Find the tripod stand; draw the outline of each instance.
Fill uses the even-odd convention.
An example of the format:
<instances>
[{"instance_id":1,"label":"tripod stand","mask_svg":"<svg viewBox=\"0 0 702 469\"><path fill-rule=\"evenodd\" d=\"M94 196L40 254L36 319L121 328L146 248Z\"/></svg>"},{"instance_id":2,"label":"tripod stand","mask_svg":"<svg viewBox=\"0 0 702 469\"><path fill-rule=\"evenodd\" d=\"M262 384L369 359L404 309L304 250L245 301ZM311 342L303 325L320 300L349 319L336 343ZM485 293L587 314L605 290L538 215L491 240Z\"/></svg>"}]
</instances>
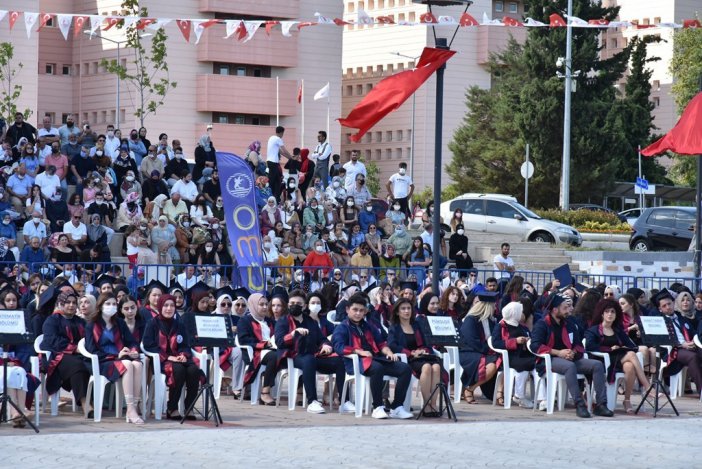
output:
<instances>
[{"instance_id":1,"label":"tripod stand","mask_svg":"<svg viewBox=\"0 0 702 469\"><path fill-rule=\"evenodd\" d=\"M657 373L651 378L651 382L634 414L638 414L644 403L649 402L648 399L649 394L653 391L655 393L653 397L654 402L653 407L654 411L653 416L655 418L658 411L663 407L659 407L659 394L662 392L676 415L679 416L679 413L673 403L666 386L659 378L659 374ZM656 369L660 371L660 360L658 352L658 347L654 346L656 353Z\"/></svg>"},{"instance_id":2,"label":"tripod stand","mask_svg":"<svg viewBox=\"0 0 702 469\"><path fill-rule=\"evenodd\" d=\"M213 386L210 382L210 367L206 366L206 379L204 384L201 384L195 399L183 416L180 423L182 424L186 420L186 416L190 414L194 409L198 399L203 398L203 411L201 414L204 420L208 421L214 416L214 422L217 427L223 422L213 392ZM214 366L218 365L213 357ZM206 356L209 356L205 349ZM211 402L211 409L210 406L210 400Z\"/></svg>"},{"instance_id":3,"label":"tripod stand","mask_svg":"<svg viewBox=\"0 0 702 469\"><path fill-rule=\"evenodd\" d=\"M432 401L437 393L438 391L439 405L439 417L443 417L444 411L446 409L447 417L455 422L457 422L456 414L453 408L449 394L445 384L441 381L436 384L434 389L423 406L416 418L418 420L423 417L427 407ZM446 403L446 405L444 409L444 399Z\"/></svg>"},{"instance_id":4,"label":"tripod stand","mask_svg":"<svg viewBox=\"0 0 702 469\"><path fill-rule=\"evenodd\" d=\"M3 391L0 395L0 423L6 422L9 420L7 416L8 409L8 405L15 409L21 418L25 420L36 433L40 432L31 421L22 411L20 407L12 400L8 392L8 369L7 364L9 360L9 355L7 351L7 346L5 346L3 350ZM38 408L34 411L38 412Z\"/></svg>"}]
</instances>

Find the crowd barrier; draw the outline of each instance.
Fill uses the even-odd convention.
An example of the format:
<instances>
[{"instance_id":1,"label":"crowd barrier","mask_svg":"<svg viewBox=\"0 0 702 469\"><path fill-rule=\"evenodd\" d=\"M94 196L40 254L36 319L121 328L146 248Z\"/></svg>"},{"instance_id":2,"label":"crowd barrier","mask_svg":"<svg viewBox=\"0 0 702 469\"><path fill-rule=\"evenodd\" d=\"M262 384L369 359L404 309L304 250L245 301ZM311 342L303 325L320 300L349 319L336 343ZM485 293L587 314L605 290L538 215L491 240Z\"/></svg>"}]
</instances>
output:
<instances>
[{"instance_id":1,"label":"crowd barrier","mask_svg":"<svg viewBox=\"0 0 702 469\"><path fill-rule=\"evenodd\" d=\"M139 287L147 284L153 280L159 280L169 287L174 281L173 276L183 273L187 267L194 267L196 276L213 288L218 288L225 283L231 283L233 287L244 286L250 290L271 291L275 285L281 285L287 288L295 281L295 273L299 271L306 275L304 280L319 280L323 277L331 279L333 270L328 267L265 267L265 285L240 285L238 271L249 268L232 265L154 264L131 266L127 261L104 263L73 263L75 273L69 277L62 273L59 267L70 264L45 262L37 263L15 262L0 262L5 275L21 274L24 279L31 273L39 273L45 280L52 281L57 277L64 276L71 282L92 283L98 275L91 274L98 265L102 268L100 273L115 274L115 270L126 279L128 288L133 295L137 295ZM630 288L651 289L660 289L678 282L697 292L700 279L682 276L636 276L601 274L574 274L575 281L586 286L595 286L599 284L616 285L624 292ZM554 279L552 271L539 271L519 270L514 273L523 277L540 292L546 284ZM381 279L384 270L394 270L397 277L403 281L412 270L404 267L397 269L373 268L368 271L377 280ZM490 277L499 277L498 273L492 269L477 269L477 281L483 284ZM441 277L449 276L452 282L462 276L467 277L467 272L447 267ZM359 269L347 266L336 267L342 272L342 279L347 282L351 280L353 272ZM329 270L326 276L321 275L322 270ZM190 287L191 278L183 287ZM143 269L143 278L138 274Z\"/></svg>"}]
</instances>

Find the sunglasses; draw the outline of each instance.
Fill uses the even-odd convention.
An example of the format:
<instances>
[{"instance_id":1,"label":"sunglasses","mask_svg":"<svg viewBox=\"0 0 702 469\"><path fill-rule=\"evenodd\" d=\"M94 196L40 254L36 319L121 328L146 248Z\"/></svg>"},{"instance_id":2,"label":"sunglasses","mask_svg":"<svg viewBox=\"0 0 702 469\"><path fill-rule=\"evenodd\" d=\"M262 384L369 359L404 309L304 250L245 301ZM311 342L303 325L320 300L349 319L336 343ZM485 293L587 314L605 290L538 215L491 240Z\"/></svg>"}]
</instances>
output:
<instances>
[{"instance_id":1,"label":"sunglasses","mask_svg":"<svg viewBox=\"0 0 702 469\"><path fill-rule=\"evenodd\" d=\"M335 278L336 277L340 277L341 275L341 273L334 273Z\"/></svg>"},{"instance_id":2,"label":"sunglasses","mask_svg":"<svg viewBox=\"0 0 702 469\"><path fill-rule=\"evenodd\" d=\"M366 279L369 277L365 276L360 276L361 279Z\"/></svg>"},{"instance_id":3,"label":"sunglasses","mask_svg":"<svg viewBox=\"0 0 702 469\"><path fill-rule=\"evenodd\" d=\"M230 302L224 302L220 304L222 305L221 306L231 307L232 305L232 303Z\"/></svg>"},{"instance_id":4,"label":"sunglasses","mask_svg":"<svg viewBox=\"0 0 702 469\"><path fill-rule=\"evenodd\" d=\"M478 276L475 274L470 274L469 277L470 277L474 278Z\"/></svg>"},{"instance_id":5,"label":"sunglasses","mask_svg":"<svg viewBox=\"0 0 702 469\"><path fill-rule=\"evenodd\" d=\"M237 308L244 308L245 306L244 304L236 303L238 304L233 305Z\"/></svg>"}]
</instances>

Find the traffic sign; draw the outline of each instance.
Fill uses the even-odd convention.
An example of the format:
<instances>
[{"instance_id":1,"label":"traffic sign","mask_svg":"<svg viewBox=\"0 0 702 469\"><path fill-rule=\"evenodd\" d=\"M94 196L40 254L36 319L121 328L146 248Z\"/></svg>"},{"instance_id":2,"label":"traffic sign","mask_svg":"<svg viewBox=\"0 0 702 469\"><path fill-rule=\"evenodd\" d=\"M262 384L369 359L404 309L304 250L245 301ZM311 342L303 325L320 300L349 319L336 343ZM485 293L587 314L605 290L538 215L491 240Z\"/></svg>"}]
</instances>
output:
<instances>
[{"instance_id":1,"label":"traffic sign","mask_svg":"<svg viewBox=\"0 0 702 469\"><path fill-rule=\"evenodd\" d=\"M525 162L521 165L520 172L523 178L528 179L529 179L533 176L534 172L534 165L530 162Z\"/></svg>"},{"instance_id":2,"label":"traffic sign","mask_svg":"<svg viewBox=\"0 0 702 469\"><path fill-rule=\"evenodd\" d=\"M647 190L649 186L648 183L648 181L644 178L637 177L635 185L640 188L644 190Z\"/></svg>"}]
</instances>

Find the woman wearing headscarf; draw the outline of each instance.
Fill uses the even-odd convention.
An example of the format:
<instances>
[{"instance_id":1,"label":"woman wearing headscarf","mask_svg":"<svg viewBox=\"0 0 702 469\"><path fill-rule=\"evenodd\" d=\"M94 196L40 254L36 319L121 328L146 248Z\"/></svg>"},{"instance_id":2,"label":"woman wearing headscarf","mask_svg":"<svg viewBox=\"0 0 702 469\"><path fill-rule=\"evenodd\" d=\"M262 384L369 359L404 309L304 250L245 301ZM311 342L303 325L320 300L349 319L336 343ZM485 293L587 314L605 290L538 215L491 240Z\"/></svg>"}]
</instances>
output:
<instances>
[{"instance_id":1,"label":"woman wearing headscarf","mask_svg":"<svg viewBox=\"0 0 702 469\"><path fill-rule=\"evenodd\" d=\"M510 368L515 369L517 373L515 384L513 401L521 407L526 408L533 408L533 402L526 398L525 388L530 372L534 370L537 357L528 350L526 345L530 336L530 332L524 324L523 305L519 302L514 301L507 304L502 310L502 319L492 331L492 343L495 348L507 350Z\"/></svg>"},{"instance_id":2,"label":"woman wearing headscarf","mask_svg":"<svg viewBox=\"0 0 702 469\"><path fill-rule=\"evenodd\" d=\"M137 179L136 174L131 170L127 170L125 176L120 184L120 195L122 200L126 200L130 194L135 193L138 195L138 199L141 200L143 196L141 185Z\"/></svg>"},{"instance_id":3,"label":"woman wearing headscarf","mask_svg":"<svg viewBox=\"0 0 702 469\"><path fill-rule=\"evenodd\" d=\"M200 381L204 379L204 375L197 365L192 361L192 354L185 325L175 314L176 310L175 300L173 296L167 294L160 297L158 303L159 314L147 323L144 333L143 346L147 351L160 354L161 370L166 376L166 383L169 388L167 408L167 418L173 420L180 420L181 418L178 414L178 406L183 386L186 386L185 406L186 410L194 403ZM197 420L193 413L184 417L189 420Z\"/></svg>"},{"instance_id":4,"label":"woman wearing headscarf","mask_svg":"<svg viewBox=\"0 0 702 469\"><path fill-rule=\"evenodd\" d=\"M256 182L254 191L256 204L260 211L267 203L269 197L273 196L273 193L269 183L269 180L267 176L259 176L256 178Z\"/></svg>"},{"instance_id":5,"label":"woman wearing headscarf","mask_svg":"<svg viewBox=\"0 0 702 469\"><path fill-rule=\"evenodd\" d=\"M238 394L243 386L242 379L242 373L244 364L243 359L243 355L239 347L227 347L221 349L219 355L219 365L222 371L226 373L228 370L232 369L230 375L232 379L231 384L231 389L233 394ZM223 316L229 316L232 321L236 317L238 322L239 317L232 314L234 301L229 293L221 293L216 300L216 307L212 314ZM236 327L232 325L233 329Z\"/></svg>"},{"instance_id":6,"label":"woman wearing headscarf","mask_svg":"<svg viewBox=\"0 0 702 469\"><path fill-rule=\"evenodd\" d=\"M194 153L195 163L193 170L193 180L198 184L204 183L207 178L209 178L216 164L215 149L211 141L209 134L203 134L200 139Z\"/></svg>"},{"instance_id":7,"label":"woman wearing headscarf","mask_svg":"<svg viewBox=\"0 0 702 469\"><path fill-rule=\"evenodd\" d=\"M84 250L88 250L97 244L107 245L107 234L106 227L102 223L101 214L95 213L89 216L90 222L87 228L87 232L88 238L86 242Z\"/></svg>"},{"instance_id":8,"label":"woman wearing headscarf","mask_svg":"<svg viewBox=\"0 0 702 469\"><path fill-rule=\"evenodd\" d=\"M262 175L266 174L266 163L260 158L261 142L256 140L249 145L245 154L245 159L249 165L252 171L257 175Z\"/></svg>"},{"instance_id":9,"label":"woman wearing headscarf","mask_svg":"<svg viewBox=\"0 0 702 469\"><path fill-rule=\"evenodd\" d=\"M300 168L298 185L300 190L302 194L306 194L308 188L312 182L312 177L314 173L315 167L315 163L309 159L309 149L303 148L300 152Z\"/></svg>"},{"instance_id":10,"label":"woman wearing headscarf","mask_svg":"<svg viewBox=\"0 0 702 469\"><path fill-rule=\"evenodd\" d=\"M268 316L269 312L268 301L266 297L259 293L249 295L248 302L249 312L238 321L238 336L240 345L249 346L253 349L253 357L246 357L245 361L249 363L245 376L244 385L249 385L254 381L262 364L266 366L264 373L260 399L262 404L269 406L275 405L275 399L271 396L270 391L275 382L277 370L277 359L274 333L275 325L272 319Z\"/></svg>"},{"instance_id":11,"label":"woman wearing headscarf","mask_svg":"<svg viewBox=\"0 0 702 469\"><path fill-rule=\"evenodd\" d=\"M185 264L190 262L191 256L195 256L195 251L196 247L193 243L193 233L190 220L190 216L186 213L184 213L179 215L176 222L177 224L175 232L176 240L176 248L178 252L181 263Z\"/></svg>"},{"instance_id":12,"label":"woman wearing headscarf","mask_svg":"<svg viewBox=\"0 0 702 469\"><path fill-rule=\"evenodd\" d=\"M146 204L143 213L145 218L151 223L157 223L158 219L162 214L162 210L167 199L169 198L163 194L158 194L154 199L154 200Z\"/></svg>"},{"instance_id":13,"label":"woman wearing headscarf","mask_svg":"<svg viewBox=\"0 0 702 469\"><path fill-rule=\"evenodd\" d=\"M175 248L177 240L174 230L168 223L168 219L165 215L161 215L158 220L158 224L154 226L151 232L151 244L152 250L158 255L158 264L165 265L169 265L173 263L180 263L178 252Z\"/></svg>"},{"instance_id":14,"label":"woman wearing headscarf","mask_svg":"<svg viewBox=\"0 0 702 469\"><path fill-rule=\"evenodd\" d=\"M120 205L116 219L116 224L118 231L125 232L126 228L131 225L137 226L143 217L142 211L137 202L140 198L138 194L132 191Z\"/></svg>"},{"instance_id":15,"label":"woman wearing headscarf","mask_svg":"<svg viewBox=\"0 0 702 469\"><path fill-rule=\"evenodd\" d=\"M266 236L269 231L273 230L275 224L281 221L281 213L277 203L275 197L271 196L267 198L266 205L261 210L259 215L260 227L262 236Z\"/></svg>"}]
</instances>

